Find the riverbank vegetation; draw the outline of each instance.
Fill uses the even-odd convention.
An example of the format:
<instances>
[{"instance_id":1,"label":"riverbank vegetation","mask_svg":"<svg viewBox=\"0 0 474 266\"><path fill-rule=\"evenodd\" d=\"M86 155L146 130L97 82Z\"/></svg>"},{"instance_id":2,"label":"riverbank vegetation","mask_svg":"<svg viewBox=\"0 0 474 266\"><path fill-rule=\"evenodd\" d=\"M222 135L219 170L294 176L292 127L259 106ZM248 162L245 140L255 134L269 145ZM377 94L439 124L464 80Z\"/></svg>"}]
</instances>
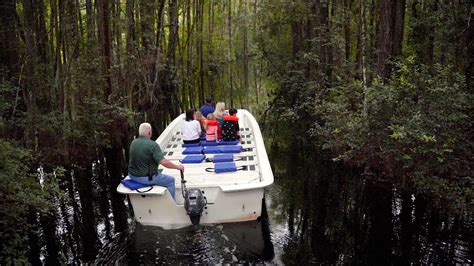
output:
<instances>
[{"instance_id":1,"label":"riverbank vegetation","mask_svg":"<svg viewBox=\"0 0 474 266\"><path fill-rule=\"evenodd\" d=\"M286 143L276 142L271 149L278 153L293 154L291 150L319 150L320 159L330 159L361 168L367 177L388 181L411 191L425 192L438 198L439 202L470 216L473 204L472 157L473 140L472 119L473 98L472 91L473 43L472 39L471 6L465 3L450 3L439 1L347 1L329 3L322 1L317 3L300 3L295 5L273 4L265 20L267 27L261 43L275 45L271 47L262 45L274 67L273 78L278 83L270 112L272 136L284 134L293 141ZM285 40L293 49L279 50L273 47L287 47ZM275 11L285 10L284 14ZM288 37L282 38L282 32Z\"/></svg>"},{"instance_id":2,"label":"riverbank vegetation","mask_svg":"<svg viewBox=\"0 0 474 266\"><path fill-rule=\"evenodd\" d=\"M155 139L170 120L186 109L199 107L208 94L232 107L246 108L260 116L271 154L285 154L273 162L275 172L295 171L288 162L302 157L310 165L313 160L330 160L362 170L367 178L380 179L405 189L435 195L449 210L472 217L473 195L472 166L472 103L474 34L472 4L467 1L369 0L260 1L234 0L166 0L150 1L128 0L5 0L0 5L0 112L1 156L2 194L18 204L6 202L0 210L2 222L12 230L2 233L0 261L22 260L37 263L41 255L47 263L61 261L60 257L75 257L71 262L88 261L94 258L102 237L94 228L94 223L102 223L107 235L127 229L127 213L124 198L114 191L126 172L129 145L141 121L151 122ZM64 235L71 235L81 246L65 242ZM38 176L45 176L51 186L40 186ZM41 236L51 237L43 242L36 240ZM66 230L57 231L58 221ZM67 249L59 250L61 240ZM21 219L21 226L13 227Z\"/></svg>"}]
</instances>

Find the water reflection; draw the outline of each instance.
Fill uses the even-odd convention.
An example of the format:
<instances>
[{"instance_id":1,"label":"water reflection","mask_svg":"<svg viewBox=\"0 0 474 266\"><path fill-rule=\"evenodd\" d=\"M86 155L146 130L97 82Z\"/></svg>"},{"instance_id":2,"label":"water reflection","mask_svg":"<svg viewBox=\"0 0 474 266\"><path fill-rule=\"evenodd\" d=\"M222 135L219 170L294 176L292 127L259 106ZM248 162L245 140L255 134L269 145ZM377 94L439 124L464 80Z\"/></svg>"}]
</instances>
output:
<instances>
[{"instance_id":1,"label":"water reflection","mask_svg":"<svg viewBox=\"0 0 474 266\"><path fill-rule=\"evenodd\" d=\"M458 216L442 212L422 196L397 189L390 183L363 179L356 171L331 166L331 162L323 169L317 169L312 166L307 166L312 170L299 169L292 178L284 173L278 177L275 187L270 190L270 197L273 201L269 209L270 222L274 225L284 223L289 228L286 237L287 241L281 247L281 261L286 264L369 264L373 265L406 264L443 264L472 263L473 254L473 222L467 217L462 218Z\"/></svg>"},{"instance_id":2,"label":"water reflection","mask_svg":"<svg viewBox=\"0 0 474 266\"><path fill-rule=\"evenodd\" d=\"M134 264L191 263L254 263L299 264L441 264L472 263L474 247L473 217L463 217L443 211L426 197L396 188L390 183L366 179L355 169L348 169L331 161L317 160L318 156L314 151L300 149L293 154L298 160L287 161L274 159L275 183L267 190L262 219L253 222L205 226L197 232L190 227L177 230L166 230L156 227L143 226L134 222L128 212L130 208L127 201L117 196L115 190L110 184L105 171L98 163L93 169L70 169L59 185L69 195L69 200L57 200L57 211L46 217L33 214L28 218L38 225L30 233L30 263L39 265L39 259L48 264L91 262L99 264L121 263Z\"/></svg>"},{"instance_id":3,"label":"water reflection","mask_svg":"<svg viewBox=\"0 0 474 266\"><path fill-rule=\"evenodd\" d=\"M115 258L111 261L133 264L191 263L261 263L272 260L274 256L273 247L268 230L264 221L259 221L208 226L204 226L196 232L190 227L174 230L166 230L156 227L136 224L132 233L128 236L117 236L123 240L109 243L101 250L95 263L110 263L110 258Z\"/></svg>"}]
</instances>

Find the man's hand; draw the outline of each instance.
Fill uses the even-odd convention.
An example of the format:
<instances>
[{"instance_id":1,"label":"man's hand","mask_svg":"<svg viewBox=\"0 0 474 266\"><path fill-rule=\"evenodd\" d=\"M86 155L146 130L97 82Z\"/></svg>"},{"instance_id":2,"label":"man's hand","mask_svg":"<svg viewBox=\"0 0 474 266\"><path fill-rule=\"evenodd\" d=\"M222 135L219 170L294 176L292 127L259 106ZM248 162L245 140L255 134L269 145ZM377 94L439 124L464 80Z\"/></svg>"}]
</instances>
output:
<instances>
[{"instance_id":1,"label":"man's hand","mask_svg":"<svg viewBox=\"0 0 474 266\"><path fill-rule=\"evenodd\" d=\"M167 159L162 159L159 163L165 167L167 168L181 170L179 171L184 171L184 166L182 164L178 163L174 163L171 161Z\"/></svg>"}]
</instances>

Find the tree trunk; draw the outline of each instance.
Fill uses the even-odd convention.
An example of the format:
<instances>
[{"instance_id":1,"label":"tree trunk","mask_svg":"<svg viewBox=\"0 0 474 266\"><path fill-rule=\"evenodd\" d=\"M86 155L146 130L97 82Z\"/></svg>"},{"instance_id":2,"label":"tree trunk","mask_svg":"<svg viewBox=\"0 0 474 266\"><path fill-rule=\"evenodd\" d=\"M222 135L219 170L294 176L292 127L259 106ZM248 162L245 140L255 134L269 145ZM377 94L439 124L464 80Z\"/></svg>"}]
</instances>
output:
<instances>
[{"instance_id":1,"label":"tree trunk","mask_svg":"<svg viewBox=\"0 0 474 266\"><path fill-rule=\"evenodd\" d=\"M111 66L111 40L109 10L109 0L101 0L101 15L103 23L102 22L103 52L103 74L105 78L106 84L105 82L104 94L107 102L112 94L112 89L111 72L110 74Z\"/></svg>"},{"instance_id":2,"label":"tree trunk","mask_svg":"<svg viewBox=\"0 0 474 266\"><path fill-rule=\"evenodd\" d=\"M329 83L332 79L332 65L331 67L332 61L332 53L330 36L329 13L329 0L321 0L320 15L320 24L321 28L322 28L320 32L322 41L321 49L321 53L320 53L323 58L322 60L324 73L325 73L324 82L324 88L329 88Z\"/></svg>"},{"instance_id":3,"label":"tree trunk","mask_svg":"<svg viewBox=\"0 0 474 266\"><path fill-rule=\"evenodd\" d=\"M351 48L351 40L350 15L351 13L349 0L343 0L344 8L344 26L345 48L345 58L346 64L348 64L350 60Z\"/></svg>"},{"instance_id":4,"label":"tree trunk","mask_svg":"<svg viewBox=\"0 0 474 266\"><path fill-rule=\"evenodd\" d=\"M395 57L398 56L402 54L402 47L404 32L404 26L405 10L406 6L405 1L407 0L397 0L399 1L395 1L395 9L394 14L395 18L394 25L393 50L393 54L391 54Z\"/></svg>"},{"instance_id":5,"label":"tree trunk","mask_svg":"<svg viewBox=\"0 0 474 266\"><path fill-rule=\"evenodd\" d=\"M394 31L394 10L395 0L380 0L380 20L378 36L377 55L377 74L384 79L388 79L391 73L391 65L389 61L393 55Z\"/></svg>"},{"instance_id":6,"label":"tree trunk","mask_svg":"<svg viewBox=\"0 0 474 266\"><path fill-rule=\"evenodd\" d=\"M195 108L194 86L193 71L192 69L193 65L193 47L191 38L192 38L193 31L193 27L191 24L191 12L192 0L188 0L187 3L186 18L187 16L187 59L186 70L187 76L186 74L187 87L189 94L190 108Z\"/></svg>"},{"instance_id":7,"label":"tree trunk","mask_svg":"<svg viewBox=\"0 0 474 266\"><path fill-rule=\"evenodd\" d=\"M46 30L44 6L43 0L35 0L34 3L34 7L36 14L36 32L35 36L36 38L37 54L39 57L40 61L44 64L48 63L48 59L49 59L47 46L48 42L48 35Z\"/></svg>"},{"instance_id":8,"label":"tree trunk","mask_svg":"<svg viewBox=\"0 0 474 266\"><path fill-rule=\"evenodd\" d=\"M107 167L110 177L110 187L115 227L116 231L123 231L126 227L125 209L122 196L116 192L115 188L119 185L122 178L123 151L122 147L123 131L123 118L114 116L111 112L109 119L114 122L110 126L110 147L105 148L104 152L106 159ZM104 38L103 42L104 73L107 77L104 91L106 101L112 101L112 95L110 71L111 63L111 38L110 34L109 5L108 0L101 0L102 37Z\"/></svg>"},{"instance_id":9,"label":"tree trunk","mask_svg":"<svg viewBox=\"0 0 474 266\"><path fill-rule=\"evenodd\" d=\"M128 106L131 110L133 107L133 97L132 97L135 84L135 77L133 76L134 70L134 61L131 57L135 54L135 49L136 49L135 45L136 41L135 26L134 0L126 0L126 71L125 88L128 101Z\"/></svg>"},{"instance_id":10,"label":"tree trunk","mask_svg":"<svg viewBox=\"0 0 474 266\"><path fill-rule=\"evenodd\" d=\"M168 104L168 114L173 118L178 115L178 101L177 91L178 89L174 81L176 77L176 71L175 67L176 63L176 48L178 40L179 19L178 8L178 4L177 0L170 0L169 13L169 22L171 26L169 36L168 48L167 63L165 68L166 72L165 78L167 79L166 83L167 88L165 93L167 96L166 100Z\"/></svg>"},{"instance_id":11,"label":"tree trunk","mask_svg":"<svg viewBox=\"0 0 474 266\"><path fill-rule=\"evenodd\" d=\"M232 68L232 0L229 0L227 4L228 4L228 18L227 16L228 24L228 74L230 94L230 106L233 107L234 105L234 94L233 89Z\"/></svg>"},{"instance_id":12,"label":"tree trunk","mask_svg":"<svg viewBox=\"0 0 474 266\"><path fill-rule=\"evenodd\" d=\"M95 37L95 16L93 11L92 0L86 0L86 5L87 25L87 36L88 42L92 41Z\"/></svg>"},{"instance_id":13,"label":"tree trunk","mask_svg":"<svg viewBox=\"0 0 474 266\"><path fill-rule=\"evenodd\" d=\"M204 100L204 78L203 57L203 31L204 15L203 11L204 7L204 1L202 0L197 0L198 16L197 20L198 22L198 45L197 50L198 48L199 68L199 86L198 90L199 98L199 106L203 105L205 101Z\"/></svg>"},{"instance_id":14,"label":"tree trunk","mask_svg":"<svg viewBox=\"0 0 474 266\"><path fill-rule=\"evenodd\" d=\"M256 104L258 107L259 105L259 94L258 69L257 70L259 63L254 61L253 67L254 85ZM254 25L254 31L257 36L259 34L257 10L257 0L254 0L253 6L253 10L254 14L253 13Z\"/></svg>"},{"instance_id":15,"label":"tree trunk","mask_svg":"<svg viewBox=\"0 0 474 266\"><path fill-rule=\"evenodd\" d=\"M244 18L242 24L243 22L243 28L242 26L243 34L243 71L244 81L243 88L242 88L245 93L245 95L246 103L245 108L249 108L249 96L250 98L249 91L249 69L248 48L248 41L247 14L247 5L245 1L243 1L243 14Z\"/></svg>"},{"instance_id":16,"label":"tree trunk","mask_svg":"<svg viewBox=\"0 0 474 266\"><path fill-rule=\"evenodd\" d=\"M215 82L214 78L215 74L214 71L215 71L214 67L213 49L213 42L212 42L214 23L214 1L210 0L208 6L208 33L207 48L208 46L207 53L207 57L208 65L213 65L212 69L209 69L211 73L208 77L208 93L207 97L212 97L215 93Z\"/></svg>"},{"instance_id":17,"label":"tree trunk","mask_svg":"<svg viewBox=\"0 0 474 266\"><path fill-rule=\"evenodd\" d=\"M8 69L9 73L1 73L0 78L13 81L17 84L18 80L13 79L18 79L18 75L20 71L19 58L19 50L18 38L17 33L21 31L18 27L16 16L17 16L16 9L16 0L5 0L0 6L0 65L4 66Z\"/></svg>"},{"instance_id":18,"label":"tree trunk","mask_svg":"<svg viewBox=\"0 0 474 266\"><path fill-rule=\"evenodd\" d=\"M467 53L468 63L465 71L466 81L467 88L472 90L474 86L474 7L471 3L471 10L470 15L468 21L468 27L465 32L464 38L465 46L467 49Z\"/></svg>"}]
</instances>

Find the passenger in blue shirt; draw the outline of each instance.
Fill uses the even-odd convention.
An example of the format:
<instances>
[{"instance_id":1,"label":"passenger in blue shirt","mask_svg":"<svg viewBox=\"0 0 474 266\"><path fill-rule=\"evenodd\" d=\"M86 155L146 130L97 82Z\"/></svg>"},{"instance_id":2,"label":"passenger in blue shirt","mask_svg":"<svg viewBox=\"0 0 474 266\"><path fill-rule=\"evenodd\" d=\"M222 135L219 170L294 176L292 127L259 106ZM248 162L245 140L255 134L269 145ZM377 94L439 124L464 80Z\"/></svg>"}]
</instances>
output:
<instances>
[{"instance_id":1,"label":"passenger in blue shirt","mask_svg":"<svg viewBox=\"0 0 474 266\"><path fill-rule=\"evenodd\" d=\"M212 97L211 99L210 97L206 99L206 103L202 106L201 105L200 112L202 113L203 117L208 117L206 116L210 113L213 113L215 109L213 105L212 104Z\"/></svg>"}]
</instances>

